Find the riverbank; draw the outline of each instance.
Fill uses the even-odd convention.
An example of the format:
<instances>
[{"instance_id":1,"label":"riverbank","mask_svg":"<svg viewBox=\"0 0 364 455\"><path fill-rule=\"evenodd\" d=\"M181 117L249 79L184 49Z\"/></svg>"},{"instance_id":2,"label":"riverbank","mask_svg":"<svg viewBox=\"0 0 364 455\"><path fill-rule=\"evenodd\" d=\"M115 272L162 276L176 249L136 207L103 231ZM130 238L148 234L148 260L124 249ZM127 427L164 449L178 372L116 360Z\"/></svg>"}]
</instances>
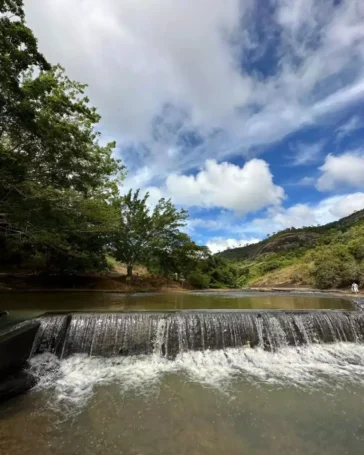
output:
<instances>
[{"instance_id":1,"label":"riverbank","mask_svg":"<svg viewBox=\"0 0 364 455\"><path fill-rule=\"evenodd\" d=\"M126 275L114 272L104 275L69 275L65 276L18 273L0 273L0 292L91 292L120 293L177 292L186 292L197 289L185 282L183 283L163 277L140 274L132 277L131 281L128 281ZM228 292L281 293L312 293L329 294L334 296L355 298L355 294L352 293L350 288L338 289L320 289L304 286L286 286L252 286L236 289L227 288L219 289L208 289L198 291L200 292L211 292L215 293ZM358 297L364 297L364 292L360 290Z\"/></svg>"},{"instance_id":2,"label":"riverbank","mask_svg":"<svg viewBox=\"0 0 364 455\"><path fill-rule=\"evenodd\" d=\"M197 292L206 293L231 293L238 292L257 293L255 294L264 293L280 293L303 294L307 295L314 294L329 295L335 297L342 297L353 299L357 298L362 299L364 298L364 292L362 291L357 294L352 293L350 289L320 289L309 287L278 287L271 286L269 287L247 287L236 289L212 289L200 290Z\"/></svg>"},{"instance_id":3,"label":"riverbank","mask_svg":"<svg viewBox=\"0 0 364 455\"><path fill-rule=\"evenodd\" d=\"M126 276L114 273L107 275L70 275L66 276L33 274L0 274L0 292L68 292L105 292L128 293L167 292L183 292L193 289L190 285L162 277L154 276L135 276L128 280Z\"/></svg>"}]
</instances>

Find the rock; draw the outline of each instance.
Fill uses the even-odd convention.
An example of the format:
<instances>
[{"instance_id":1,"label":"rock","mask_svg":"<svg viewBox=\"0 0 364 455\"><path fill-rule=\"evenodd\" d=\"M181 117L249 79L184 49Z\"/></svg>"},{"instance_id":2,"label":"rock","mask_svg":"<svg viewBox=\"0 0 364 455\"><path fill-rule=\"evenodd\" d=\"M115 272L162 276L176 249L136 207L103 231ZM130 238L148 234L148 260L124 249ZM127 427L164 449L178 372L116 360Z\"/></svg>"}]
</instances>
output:
<instances>
[{"instance_id":1,"label":"rock","mask_svg":"<svg viewBox=\"0 0 364 455\"><path fill-rule=\"evenodd\" d=\"M8 313L5 311L0 311L0 319L6 316L7 316Z\"/></svg>"},{"instance_id":2,"label":"rock","mask_svg":"<svg viewBox=\"0 0 364 455\"><path fill-rule=\"evenodd\" d=\"M19 371L19 372L9 375L5 378L0 380L0 402L7 400L16 396L24 393L28 391L36 385L37 379L31 374L24 370Z\"/></svg>"}]
</instances>

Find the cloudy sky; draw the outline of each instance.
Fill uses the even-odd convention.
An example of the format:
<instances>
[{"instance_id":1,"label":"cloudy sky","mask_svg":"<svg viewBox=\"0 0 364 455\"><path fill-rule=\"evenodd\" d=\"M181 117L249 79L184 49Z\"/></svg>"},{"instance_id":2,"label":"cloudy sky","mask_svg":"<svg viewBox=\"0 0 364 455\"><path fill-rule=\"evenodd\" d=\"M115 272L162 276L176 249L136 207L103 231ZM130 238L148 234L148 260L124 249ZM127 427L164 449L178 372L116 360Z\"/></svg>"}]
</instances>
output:
<instances>
[{"instance_id":1,"label":"cloudy sky","mask_svg":"<svg viewBox=\"0 0 364 455\"><path fill-rule=\"evenodd\" d=\"M101 127L105 140L117 140L117 153L130 170L123 189L140 187L151 194L151 203L161 197L167 197L190 212L188 231L198 243L207 244L215 251L263 238L268 234L287 227L320 224L340 218L364 206L364 0L35 0L25 0L28 24L38 37L40 49L52 63L61 63L72 78L89 84L89 96L103 118Z\"/></svg>"}]
</instances>

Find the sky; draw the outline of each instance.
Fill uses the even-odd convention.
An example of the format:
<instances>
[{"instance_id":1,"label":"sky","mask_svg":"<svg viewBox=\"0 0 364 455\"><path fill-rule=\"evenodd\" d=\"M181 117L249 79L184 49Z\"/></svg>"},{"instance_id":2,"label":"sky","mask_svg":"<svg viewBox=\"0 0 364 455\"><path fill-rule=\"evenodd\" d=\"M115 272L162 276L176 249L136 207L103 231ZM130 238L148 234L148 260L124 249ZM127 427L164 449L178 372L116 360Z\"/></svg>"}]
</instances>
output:
<instances>
[{"instance_id":1,"label":"sky","mask_svg":"<svg viewBox=\"0 0 364 455\"><path fill-rule=\"evenodd\" d=\"M61 63L71 78L88 84L88 95L102 117L100 129L104 141L117 140L115 155L122 159L129 171L121 191L138 188L150 194L151 207L161 197L171 198L173 203L188 210L190 215L186 230L197 243L209 246L213 252L257 241L281 229L322 224L338 219L364 207L364 1L357 0L102 0L25 0L27 22L38 38L40 49L51 63Z\"/></svg>"}]
</instances>

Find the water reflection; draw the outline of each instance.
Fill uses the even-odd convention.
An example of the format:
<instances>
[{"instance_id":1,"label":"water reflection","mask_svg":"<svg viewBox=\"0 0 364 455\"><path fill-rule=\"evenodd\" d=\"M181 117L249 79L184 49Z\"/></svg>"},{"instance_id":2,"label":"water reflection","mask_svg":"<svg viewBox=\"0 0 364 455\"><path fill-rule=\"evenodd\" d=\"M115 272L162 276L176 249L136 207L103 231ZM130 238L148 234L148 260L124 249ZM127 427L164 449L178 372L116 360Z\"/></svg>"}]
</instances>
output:
<instances>
[{"instance_id":1,"label":"water reflection","mask_svg":"<svg viewBox=\"0 0 364 455\"><path fill-rule=\"evenodd\" d=\"M1 306L3 310L14 311L19 310L28 311L87 310L129 310L133 311L144 310L178 310L201 309L348 309L353 309L351 302L346 300L320 295L278 294L258 294L238 292L210 293L182 293L160 294L134 294L106 293L68 292L66 293L10 293L1 295Z\"/></svg>"}]
</instances>

